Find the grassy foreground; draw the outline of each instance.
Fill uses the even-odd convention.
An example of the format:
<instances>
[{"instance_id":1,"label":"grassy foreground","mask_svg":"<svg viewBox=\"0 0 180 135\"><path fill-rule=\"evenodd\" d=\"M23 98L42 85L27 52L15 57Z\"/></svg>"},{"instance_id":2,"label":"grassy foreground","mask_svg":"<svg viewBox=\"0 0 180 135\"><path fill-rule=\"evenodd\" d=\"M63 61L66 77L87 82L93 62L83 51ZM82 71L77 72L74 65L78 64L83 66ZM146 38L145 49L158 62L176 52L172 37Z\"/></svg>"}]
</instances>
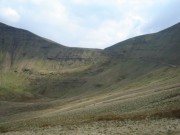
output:
<instances>
[{"instance_id":1,"label":"grassy foreground","mask_svg":"<svg viewBox=\"0 0 180 135\"><path fill-rule=\"evenodd\" d=\"M179 71L180 71L179 67L175 68L167 67L162 67L147 73L147 75L140 76L133 81L133 76L131 80L124 80L124 84L130 83L127 85L123 85L123 83L119 83L122 87L114 85L113 89L102 92L97 93L94 95L85 94L77 97L75 96L55 99L49 98L40 98L26 102L19 102L1 101L0 129L1 133L14 134L45 134L46 132L50 134L87 134L92 132L92 134L131 134L132 132L139 134L149 133L154 130L153 134L178 134L179 132L180 105L180 85L179 81L180 77ZM148 127L147 131L143 130ZM125 125L129 123L129 126Z\"/></svg>"}]
</instances>

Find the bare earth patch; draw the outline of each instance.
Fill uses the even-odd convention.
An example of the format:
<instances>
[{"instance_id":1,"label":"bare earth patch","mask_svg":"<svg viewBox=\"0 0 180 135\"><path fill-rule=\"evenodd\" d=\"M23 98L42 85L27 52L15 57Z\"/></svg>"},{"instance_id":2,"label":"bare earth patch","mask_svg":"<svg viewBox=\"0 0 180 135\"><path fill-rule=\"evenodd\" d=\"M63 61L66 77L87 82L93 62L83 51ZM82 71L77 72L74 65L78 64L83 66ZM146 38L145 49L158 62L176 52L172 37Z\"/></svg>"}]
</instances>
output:
<instances>
[{"instance_id":1,"label":"bare earth patch","mask_svg":"<svg viewBox=\"0 0 180 135\"><path fill-rule=\"evenodd\" d=\"M180 119L160 119L156 120L149 120L133 121L129 120L123 121L103 121L87 123L77 125L57 126L53 127L37 128L29 129L25 131L20 131L4 133L1 135L180 135Z\"/></svg>"}]
</instances>

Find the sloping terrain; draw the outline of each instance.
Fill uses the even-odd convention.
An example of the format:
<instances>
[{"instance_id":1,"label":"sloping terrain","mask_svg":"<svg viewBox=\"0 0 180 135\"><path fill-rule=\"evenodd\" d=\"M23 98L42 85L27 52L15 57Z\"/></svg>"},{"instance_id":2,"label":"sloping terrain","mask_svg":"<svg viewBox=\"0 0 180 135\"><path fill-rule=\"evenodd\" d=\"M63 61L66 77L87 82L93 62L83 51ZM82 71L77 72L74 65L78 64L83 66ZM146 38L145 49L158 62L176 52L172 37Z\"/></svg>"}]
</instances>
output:
<instances>
[{"instance_id":1,"label":"sloping terrain","mask_svg":"<svg viewBox=\"0 0 180 135\"><path fill-rule=\"evenodd\" d=\"M1 76L0 93L0 99L11 99L12 96L16 101L16 98L22 100L33 97L31 90L38 91L34 93L43 94L43 88L38 89L45 84L49 85L51 83L51 79L53 81L51 86L55 86L54 83L56 83L56 87L51 89L59 89L65 85L69 88L69 87L74 88L74 85L80 85L85 82L81 80L74 76L69 79L62 79L63 74L67 74L71 73L82 72L90 68L94 65L103 63L107 59L102 50L97 49L93 49L73 48L63 46L47 39L42 38L28 31L8 26L4 24L0 23L0 69ZM62 80L62 86L57 86L58 80ZM49 96L50 95L56 96L57 92L50 92ZM35 84L40 81L41 85ZM57 78L56 74L60 74ZM70 82L72 85L68 86Z\"/></svg>"},{"instance_id":2,"label":"sloping terrain","mask_svg":"<svg viewBox=\"0 0 180 135\"><path fill-rule=\"evenodd\" d=\"M167 29L161 31L157 33L139 36L134 38L129 39L125 41L115 44L115 45L105 49L105 51L109 52L109 54L120 58L137 59L142 59L142 60L158 62L166 64L177 64L179 65L180 54L179 53L180 48L179 44L180 40L179 34L180 36L180 23L177 24Z\"/></svg>"},{"instance_id":3,"label":"sloping terrain","mask_svg":"<svg viewBox=\"0 0 180 135\"><path fill-rule=\"evenodd\" d=\"M109 128L106 133L103 129L108 128L104 125L108 120L114 130L119 124L130 123L130 128L126 134L132 134L133 126L139 124L136 134L143 134L143 128L141 123L149 124L154 128L152 123L163 123L158 127L164 131L160 132L155 130L154 134L180 134L180 125L178 123L180 116L180 50L180 25L179 23L167 29L153 34L140 36L124 41L103 50L74 48L69 48L37 36L29 32L10 27L3 24L0 25L0 57L1 61L0 82L0 131L3 132L13 131L9 134L16 134L15 131L20 130L17 134L32 134L37 131L40 135L43 130L47 128L47 132L53 134L63 133L61 134L81 133L81 129L93 130L88 126L93 124L95 128L99 128L100 133L93 134L114 134L117 132L111 132ZM60 130L62 126L68 130ZM166 128L168 125L176 128ZM51 133L51 130L56 130L57 132ZM151 128L146 133L151 133ZM119 134L124 132L117 131Z\"/></svg>"}]
</instances>

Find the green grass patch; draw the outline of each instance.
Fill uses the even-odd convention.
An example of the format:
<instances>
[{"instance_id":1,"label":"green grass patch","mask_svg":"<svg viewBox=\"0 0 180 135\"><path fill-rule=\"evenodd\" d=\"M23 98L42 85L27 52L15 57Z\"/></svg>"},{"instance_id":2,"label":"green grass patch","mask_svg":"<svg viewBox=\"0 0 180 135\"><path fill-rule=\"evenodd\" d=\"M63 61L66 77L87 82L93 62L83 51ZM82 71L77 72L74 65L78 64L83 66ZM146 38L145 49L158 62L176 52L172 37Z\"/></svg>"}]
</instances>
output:
<instances>
[{"instance_id":1,"label":"green grass patch","mask_svg":"<svg viewBox=\"0 0 180 135\"><path fill-rule=\"evenodd\" d=\"M24 76L21 74L11 71L0 71L0 94L13 93L21 93L28 90L28 82L25 77L26 76Z\"/></svg>"}]
</instances>

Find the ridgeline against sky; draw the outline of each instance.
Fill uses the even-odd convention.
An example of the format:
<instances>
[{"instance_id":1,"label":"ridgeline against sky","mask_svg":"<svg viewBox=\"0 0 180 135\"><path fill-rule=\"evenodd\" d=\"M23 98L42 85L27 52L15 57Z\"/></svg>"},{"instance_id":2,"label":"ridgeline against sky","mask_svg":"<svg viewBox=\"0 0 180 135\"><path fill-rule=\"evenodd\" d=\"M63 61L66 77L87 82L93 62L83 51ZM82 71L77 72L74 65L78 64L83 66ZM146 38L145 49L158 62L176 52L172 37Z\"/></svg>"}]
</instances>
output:
<instances>
[{"instance_id":1,"label":"ridgeline against sky","mask_svg":"<svg viewBox=\"0 0 180 135\"><path fill-rule=\"evenodd\" d=\"M99 48L104 48L123 40L139 35L155 32L168 27L180 21L180 7L179 9L180 1L178 0L112 0L67 0L22 0L0 0L0 22L1 22L17 27L21 28L26 29L41 36L55 41L64 45L76 47Z\"/></svg>"}]
</instances>

